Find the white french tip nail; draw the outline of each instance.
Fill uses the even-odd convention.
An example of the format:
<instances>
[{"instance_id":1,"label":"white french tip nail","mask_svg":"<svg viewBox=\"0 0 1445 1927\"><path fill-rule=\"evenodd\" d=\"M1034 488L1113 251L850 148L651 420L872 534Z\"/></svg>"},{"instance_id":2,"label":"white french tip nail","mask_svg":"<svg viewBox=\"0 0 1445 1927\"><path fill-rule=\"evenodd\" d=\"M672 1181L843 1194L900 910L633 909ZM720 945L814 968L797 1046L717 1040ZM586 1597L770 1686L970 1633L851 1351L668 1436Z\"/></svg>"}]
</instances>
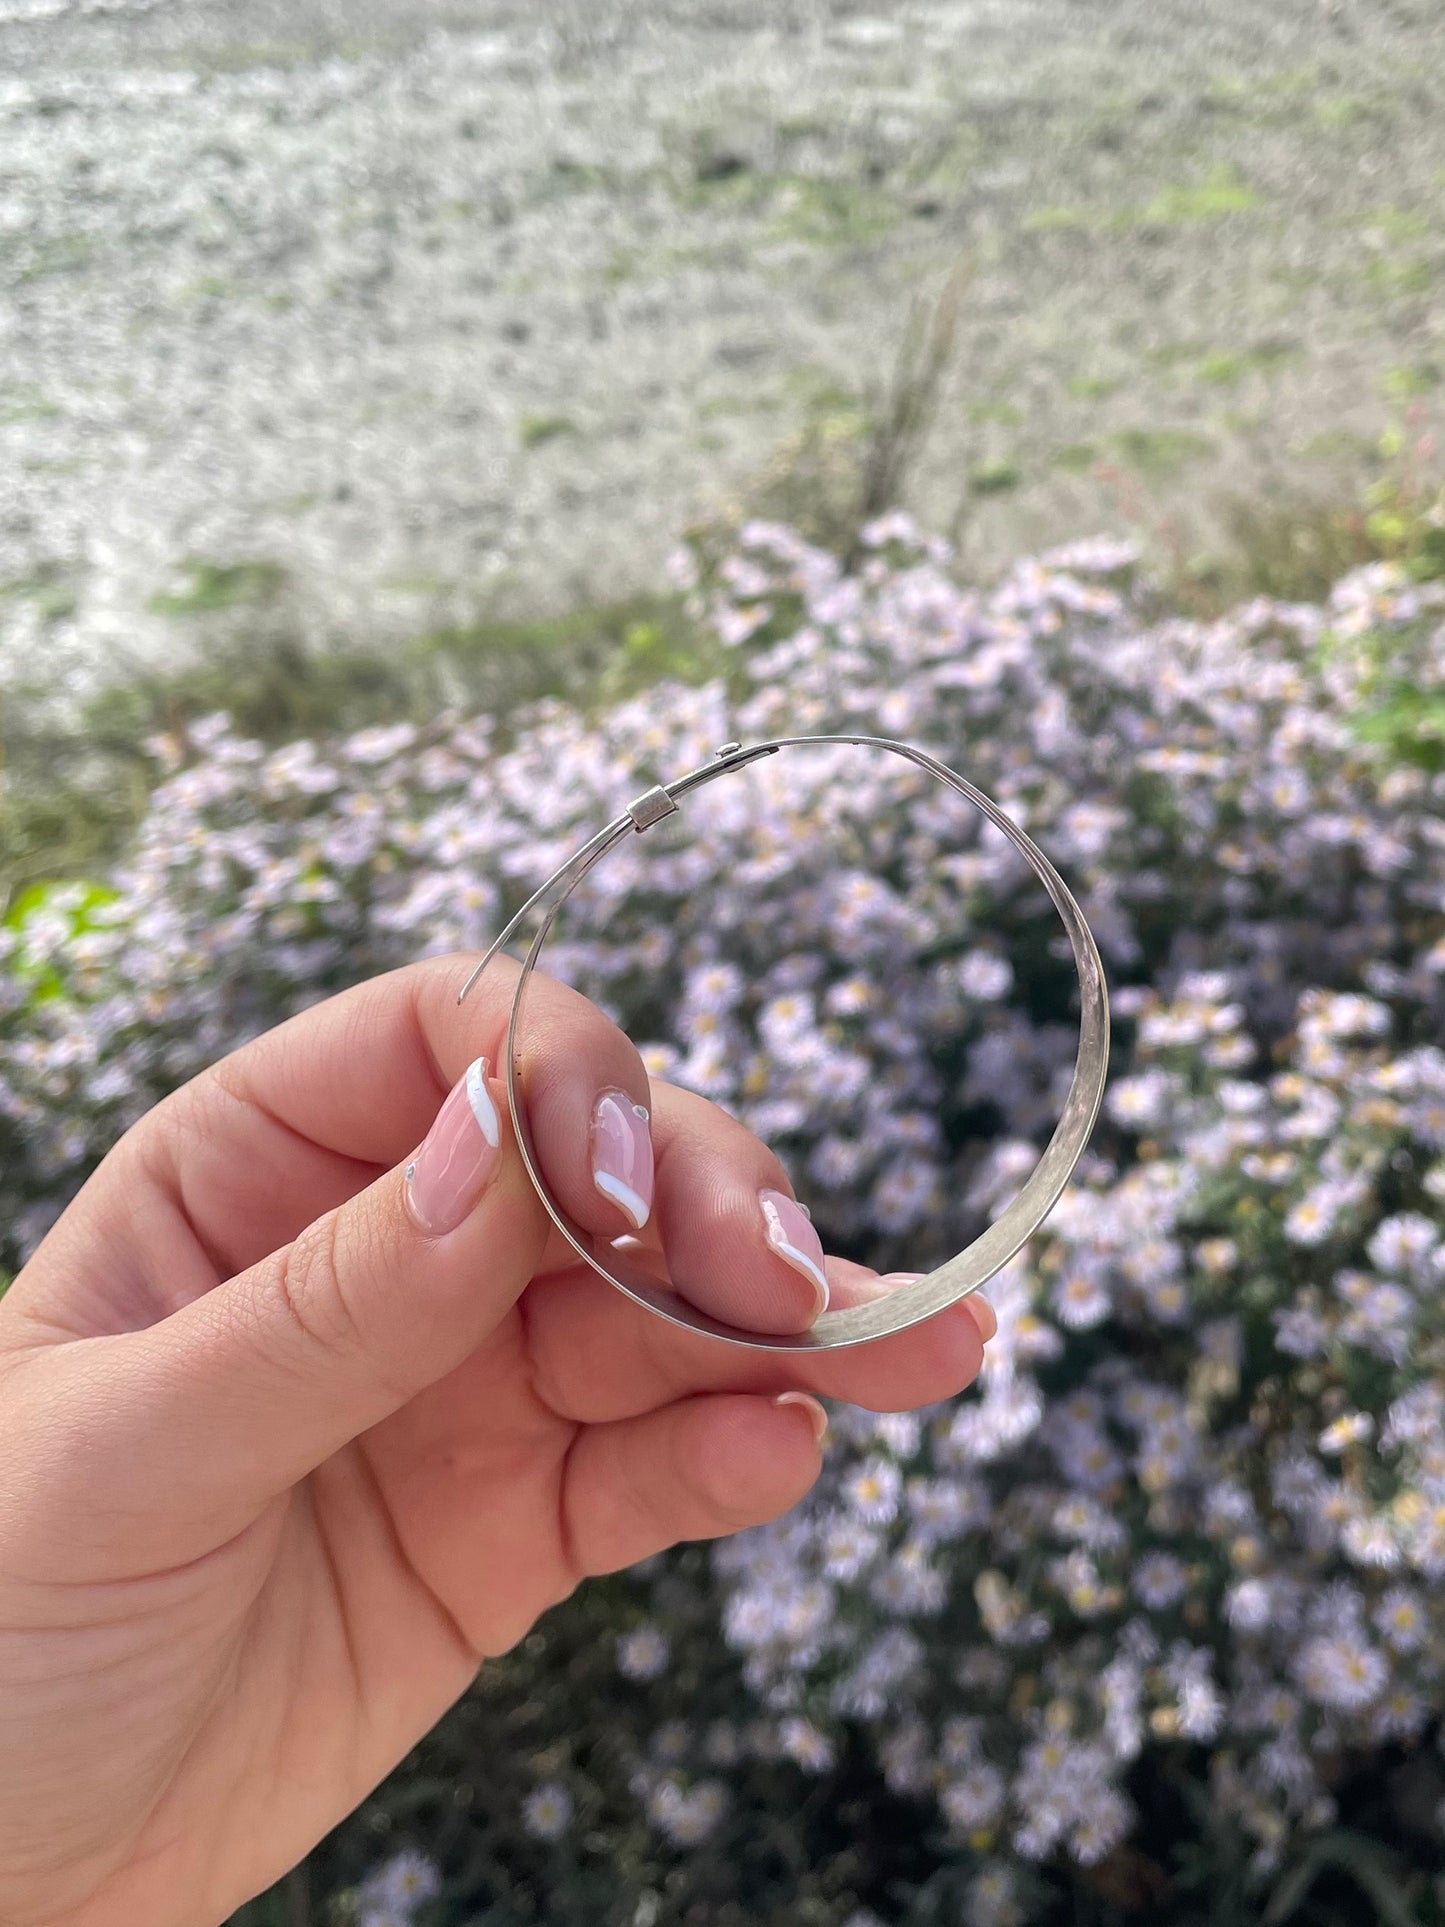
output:
<instances>
[{"instance_id":1,"label":"white french tip nail","mask_svg":"<svg viewBox=\"0 0 1445 1927\"><path fill-rule=\"evenodd\" d=\"M797 1391L787 1391L774 1397L771 1403L779 1408L795 1405L805 1410L812 1425L816 1441L820 1445L824 1442L828 1429L828 1414L818 1400L808 1394Z\"/></svg>"},{"instance_id":2,"label":"white french tip nail","mask_svg":"<svg viewBox=\"0 0 1445 1927\"><path fill-rule=\"evenodd\" d=\"M604 1091L594 1106L591 1141L592 1176L597 1191L620 1208L634 1230L641 1230L651 1214L654 1186L654 1165L647 1107L632 1100L625 1091Z\"/></svg>"},{"instance_id":3,"label":"white french tip nail","mask_svg":"<svg viewBox=\"0 0 1445 1927\"><path fill-rule=\"evenodd\" d=\"M827 1277L810 1257L789 1243L773 1240L772 1246L784 1260L812 1280L816 1287L820 1298L819 1313L827 1309L830 1295Z\"/></svg>"},{"instance_id":4,"label":"white french tip nail","mask_svg":"<svg viewBox=\"0 0 1445 1927\"><path fill-rule=\"evenodd\" d=\"M488 1062L485 1057L478 1057L468 1068L466 1074L466 1090L469 1103L477 1123L490 1147L497 1148L500 1141L500 1124L497 1111L486 1084Z\"/></svg>"},{"instance_id":5,"label":"white french tip nail","mask_svg":"<svg viewBox=\"0 0 1445 1927\"><path fill-rule=\"evenodd\" d=\"M764 1189L758 1194L770 1247L793 1268L809 1278L814 1285L817 1296L815 1317L827 1310L830 1300L829 1282L823 1267L823 1250L818 1235L800 1204L783 1193ZM801 1241L805 1241L813 1250L805 1249Z\"/></svg>"},{"instance_id":6,"label":"white french tip nail","mask_svg":"<svg viewBox=\"0 0 1445 1927\"><path fill-rule=\"evenodd\" d=\"M650 1213L649 1207L636 1191L608 1172L594 1171L594 1183L601 1192L618 1204L631 1220L635 1228L639 1229L646 1223Z\"/></svg>"}]
</instances>

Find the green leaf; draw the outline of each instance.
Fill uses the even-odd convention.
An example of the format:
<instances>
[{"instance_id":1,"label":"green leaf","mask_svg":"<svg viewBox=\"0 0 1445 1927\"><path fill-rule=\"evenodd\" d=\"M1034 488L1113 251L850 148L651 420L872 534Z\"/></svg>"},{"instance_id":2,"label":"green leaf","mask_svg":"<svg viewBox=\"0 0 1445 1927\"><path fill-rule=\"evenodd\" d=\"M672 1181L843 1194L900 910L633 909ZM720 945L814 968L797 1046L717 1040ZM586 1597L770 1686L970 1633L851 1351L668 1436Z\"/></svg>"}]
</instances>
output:
<instances>
[{"instance_id":1,"label":"green leaf","mask_svg":"<svg viewBox=\"0 0 1445 1927\"><path fill-rule=\"evenodd\" d=\"M1262 1927L1279 1927L1298 1911L1318 1875L1323 1869L1323 1861L1315 1854L1311 1854L1298 1864L1277 1886L1262 1917Z\"/></svg>"},{"instance_id":2,"label":"green leaf","mask_svg":"<svg viewBox=\"0 0 1445 1927\"><path fill-rule=\"evenodd\" d=\"M1319 1874L1332 1867L1348 1875L1374 1905L1378 1919L1386 1927L1421 1927L1421 1922L1402 1894L1396 1861L1371 1838L1344 1830L1337 1830L1318 1839L1302 1862L1279 1883L1262 1917L1262 1927L1279 1927L1297 1912Z\"/></svg>"},{"instance_id":3,"label":"green leaf","mask_svg":"<svg viewBox=\"0 0 1445 1927\"><path fill-rule=\"evenodd\" d=\"M119 892L108 886L87 880L42 880L31 883L18 892L4 917L4 926L17 932L22 940L20 948L9 960L8 967L14 976L26 982L31 1003L47 1002L62 993L64 985L60 971L49 961L30 960L25 956L24 939L29 925L43 917L58 915L65 921L68 940L97 926L96 910L114 900Z\"/></svg>"}]
</instances>

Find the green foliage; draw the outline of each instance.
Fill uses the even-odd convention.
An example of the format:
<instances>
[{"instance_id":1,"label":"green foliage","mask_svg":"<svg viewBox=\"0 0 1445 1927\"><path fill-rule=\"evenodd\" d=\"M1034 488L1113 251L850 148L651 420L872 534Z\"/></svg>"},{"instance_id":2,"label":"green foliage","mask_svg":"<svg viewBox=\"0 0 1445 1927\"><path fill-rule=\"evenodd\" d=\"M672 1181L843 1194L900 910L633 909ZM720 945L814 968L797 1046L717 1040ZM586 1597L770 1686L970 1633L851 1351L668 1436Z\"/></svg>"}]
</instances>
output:
<instances>
[{"instance_id":1,"label":"green foliage","mask_svg":"<svg viewBox=\"0 0 1445 1927\"><path fill-rule=\"evenodd\" d=\"M21 943L7 965L11 975L25 986L29 1004L44 1002L63 993L61 979L46 956L47 945L42 945L40 957L34 959L28 954L26 938L44 923L58 923L69 943L98 926L97 912L117 898L117 891L108 885L84 881L48 882L34 881L16 894L0 927L15 932Z\"/></svg>"},{"instance_id":2,"label":"green foliage","mask_svg":"<svg viewBox=\"0 0 1445 1927\"><path fill-rule=\"evenodd\" d=\"M190 606L201 646L178 667L141 670L100 690L83 704L77 727L62 729L19 695L0 709L0 915L33 880L91 875L115 857L144 810L154 772L146 741L222 709L248 734L272 746L304 736L431 717L458 704L508 714L541 697L564 694L582 701L617 700L664 678L698 681L715 668L717 647L684 613L680 596L640 595L552 616L521 618L482 614L473 621L428 631L393 649L310 645L293 629L281 573L259 564L200 565Z\"/></svg>"},{"instance_id":3,"label":"green foliage","mask_svg":"<svg viewBox=\"0 0 1445 1927\"><path fill-rule=\"evenodd\" d=\"M1366 529L1382 556L1401 562L1412 579L1420 583L1445 577L1445 490L1424 467L1431 450L1424 441L1412 443L1405 428L1395 423L1380 440L1380 453L1386 463L1385 473L1366 491Z\"/></svg>"},{"instance_id":4,"label":"green foliage","mask_svg":"<svg viewBox=\"0 0 1445 1927\"><path fill-rule=\"evenodd\" d=\"M1219 220L1230 216L1253 212L1260 206L1260 196L1243 181L1234 167L1224 164L1212 168L1202 182L1165 184L1148 203L1109 214L1097 213L1075 205L1049 206L1034 210L1023 222L1027 230L1043 233L1081 230L1126 231L1142 227L1175 227Z\"/></svg>"},{"instance_id":5,"label":"green foliage","mask_svg":"<svg viewBox=\"0 0 1445 1927\"><path fill-rule=\"evenodd\" d=\"M1319 601L1347 571L1378 558L1378 550L1365 527L1364 510L1324 500L1296 491L1287 491L1271 502L1228 500L1221 511L1229 543L1224 557L1182 560L1170 581L1165 595L1197 615L1209 616L1250 595L1264 594L1288 601Z\"/></svg>"},{"instance_id":6,"label":"green foliage","mask_svg":"<svg viewBox=\"0 0 1445 1927\"><path fill-rule=\"evenodd\" d=\"M1271 338L1236 352L1218 351L1205 355L1197 366L1200 378L1213 385L1228 386L1237 383L1253 372L1268 372L1299 353L1299 344L1287 338Z\"/></svg>"},{"instance_id":7,"label":"green foliage","mask_svg":"<svg viewBox=\"0 0 1445 1927\"><path fill-rule=\"evenodd\" d=\"M871 184L842 179L797 175L778 182L774 228L778 235L832 248L860 245L889 233L896 224L898 212L891 196Z\"/></svg>"},{"instance_id":8,"label":"green foliage","mask_svg":"<svg viewBox=\"0 0 1445 1927\"><path fill-rule=\"evenodd\" d=\"M1112 439L1122 461L1146 476L1161 477L1177 474L1188 463L1214 453L1214 445L1207 437L1192 429L1167 426L1159 428L1133 427L1122 431Z\"/></svg>"},{"instance_id":9,"label":"green foliage","mask_svg":"<svg viewBox=\"0 0 1445 1927\"><path fill-rule=\"evenodd\" d=\"M1124 385L1120 379L1099 376L1077 375L1070 378L1066 384L1067 391L1072 398L1089 401L1105 399L1118 391Z\"/></svg>"},{"instance_id":10,"label":"green foliage","mask_svg":"<svg viewBox=\"0 0 1445 1927\"><path fill-rule=\"evenodd\" d=\"M975 495L984 496L1009 492L1018 487L1023 478L1021 470L1013 463L1004 461L980 465L969 472L969 487Z\"/></svg>"},{"instance_id":11,"label":"green foliage","mask_svg":"<svg viewBox=\"0 0 1445 1927\"><path fill-rule=\"evenodd\" d=\"M681 206L721 215L731 211L765 219L774 237L826 248L849 248L880 239L895 228L903 210L896 190L884 184L882 160L867 159L857 174L789 166L785 150L792 139L804 138L812 129L800 125L773 130L778 138L761 140L773 157L766 161L749 150L756 142L739 140L734 130L687 128L673 138L674 158L661 183Z\"/></svg>"},{"instance_id":12,"label":"green foliage","mask_svg":"<svg viewBox=\"0 0 1445 1927\"><path fill-rule=\"evenodd\" d=\"M842 556L850 568L858 560L858 532L873 518L899 506L938 416L955 362L961 306L970 266L961 262L936 293L915 302L894 364L886 376L860 395L828 381L815 390L802 431L784 445L724 526L733 526L751 514L786 523L811 541ZM1004 420L1006 404L991 404L986 419Z\"/></svg>"},{"instance_id":13,"label":"green foliage","mask_svg":"<svg viewBox=\"0 0 1445 1927\"><path fill-rule=\"evenodd\" d=\"M1088 442L1078 442L1061 447L1053 457L1054 466L1067 471L1082 471L1091 468L1099 459L1099 450L1096 444Z\"/></svg>"},{"instance_id":14,"label":"green foliage","mask_svg":"<svg viewBox=\"0 0 1445 1927\"><path fill-rule=\"evenodd\" d=\"M1363 529L1376 554L1398 564L1412 582L1424 584L1445 580L1445 489L1424 469L1426 451L1396 425L1380 440L1386 470L1367 492ZM1368 633L1352 644L1364 666L1364 700L1352 723L1360 740L1384 746L1392 762L1436 773L1445 768L1445 689L1400 674L1392 650Z\"/></svg>"},{"instance_id":15,"label":"green foliage","mask_svg":"<svg viewBox=\"0 0 1445 1927\"><path fill-rule=\"evenodd\" d=\"M269 600L285 585L285 572L278 564L260 559L223 564L202 560L188 560L182 567L182 581L177 588L152 596L149 606L154 612L177 619L209 614Z\"/></svg>"},{"instance_id":16,"label":"green foliage","mask_svg":"<svg viewBox=\"0 0 1445 1927\"><path fill-rule=\"evenodd\" d=\"M524 414L518 427L522 445L529 448L538 446L559 438L576 435L577 431L575 423L563 414Z\"/></svg>"},{"instance_id":17,"label":"green foliage","mask_svg":"<svg viewBox=\"0 0 1445 1927\"><path fill-rule=\"evenodd\" d=\"M1026 231L1043 232L1066 231L1085 228L1092 224L1086 210L1070 205L1059 205L1040 208L1033 211L1025 218L1023 225Z\"/></svg>"},{"instance_id":18,"label":"green foliage","mask_svg":"<svg viewBox=\"0 0 1445 1927\"><path fill-rule=\"evenodd\" d=\"M1297 1866L1281 1880L1263 1914L1261 1927L1279 1927L1299 1917L1303 1904L1323 1872L1335 1867L1349 1876L1371 1902L1382 1927L1419 1927L1419 1917L1403 1900L1396 1884L1396 1870L1390 1857L1376 1841L1344 1830L1333 1830L1314 1843Z\"/></svg>"},{"instance_id":19,"label":"green foliage","mask_svg":"<svg viewBox=\"0 0 1445 1927\"><path fill-rule=\"evenodd\" d=\"M1129 219L1142 223L1173 225L1218 219L1228 215L1252 211L1259 206L1259 196L1245 184L1231 165L1213 168L1203 183L1166 185L1143 209Z\"/></svg>"},{"instance_id":20,"label":"green foliage","mask_svg":"<svg viewBox=\"0 0 1445 1927\"><path fill-rule=\"evenodd\" d=\"M1369 262L1362 275L1370 290L1386 301L1404 300L1427 293L1435 286L1436 270L1431 259L1419 257L1404 259L1382 257Z\"/></svg>"},{"instance_id":21,"label":"green foliage","mask_svg":"<svg viewBox=\"0 0 1445 1927\"><path fill-rule=\"evenodd\" d=\"M41 621L47 623L62 619L72 613L75 607L75 595L62 570L54 566L43 566L25 575L0 582L0 601L26 601L32 606ZM0 422L6 418L0 410Z\"/></svg>"}]
</instances>

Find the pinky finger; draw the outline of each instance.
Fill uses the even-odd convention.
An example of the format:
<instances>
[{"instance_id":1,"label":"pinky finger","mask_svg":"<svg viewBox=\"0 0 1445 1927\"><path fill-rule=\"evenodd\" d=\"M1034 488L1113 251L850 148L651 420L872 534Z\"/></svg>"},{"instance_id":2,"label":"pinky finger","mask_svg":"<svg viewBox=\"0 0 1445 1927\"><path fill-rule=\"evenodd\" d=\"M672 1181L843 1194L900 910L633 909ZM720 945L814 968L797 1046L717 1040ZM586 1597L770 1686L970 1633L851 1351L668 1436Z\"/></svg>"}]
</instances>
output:
<instances>
[{"instance_id":1,"label":"pinky finger","mask_svg":"<svg viewBox=\"0 0 1445 1927\"><path fill-rule=\"evenodd\" d=\"M687 1397L635 1418L587 1426L578 1435L569 1453L562 1496L562 1513L572 1565L579 1578L615 1571L682 1541L720 1537L774 1519L798 1502L815 1481L821 1466L822 1406L803 1393L772 1397L726 1393Z\"/></svg>"}]
</instances>

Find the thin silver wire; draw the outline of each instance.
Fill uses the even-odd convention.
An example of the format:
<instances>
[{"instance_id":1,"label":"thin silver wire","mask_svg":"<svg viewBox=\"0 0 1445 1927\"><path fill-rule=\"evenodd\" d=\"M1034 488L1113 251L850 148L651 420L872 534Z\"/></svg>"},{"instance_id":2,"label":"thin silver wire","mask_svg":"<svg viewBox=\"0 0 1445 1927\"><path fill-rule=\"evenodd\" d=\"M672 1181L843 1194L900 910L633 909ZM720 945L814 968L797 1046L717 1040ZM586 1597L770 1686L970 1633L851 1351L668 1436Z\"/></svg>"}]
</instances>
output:
<instances>
[{"instance_id":1,"label":"thin silver wire","mask_svg":"<svg viewBox=\"0 0 1445 1927\"><path fill-rule=\"evenodd\" d=\"M749 746L725 744L713 761L645 793L558 868L508 923L457 993L459 1003L531 914L542 914L514 990L506 1048L506 1085L511 1118L528 1174L549 1216L580 1257L615 1289L673 1324L757 1351L820 1352L858 1344L909 1328L954 1304L992 1278L1039 1228L1067 1184L1090 1138L1102 1101L1109 1059L1110 1021L1104 971L1095 940L1075 899L1044 853L988 796L928 753L898 739L829 734L780 738ZM926 1275L868 1304L823 1313L809 1330L791 1334L759 1334L716 1320L630 1262L625 1252L570 1220L547 1187L520 1100L519 1023L526 989L560 908L590 869L628 833L639 833L706 783L787 748L827 744L881 749L904 757L968 799L1008 838L1046 887L1069 937L1080 988L1080 1039L1073 1076L1055 1131L1029 1178L1003 1213L970 1245Z\"/></svg>"}]
</instances>

